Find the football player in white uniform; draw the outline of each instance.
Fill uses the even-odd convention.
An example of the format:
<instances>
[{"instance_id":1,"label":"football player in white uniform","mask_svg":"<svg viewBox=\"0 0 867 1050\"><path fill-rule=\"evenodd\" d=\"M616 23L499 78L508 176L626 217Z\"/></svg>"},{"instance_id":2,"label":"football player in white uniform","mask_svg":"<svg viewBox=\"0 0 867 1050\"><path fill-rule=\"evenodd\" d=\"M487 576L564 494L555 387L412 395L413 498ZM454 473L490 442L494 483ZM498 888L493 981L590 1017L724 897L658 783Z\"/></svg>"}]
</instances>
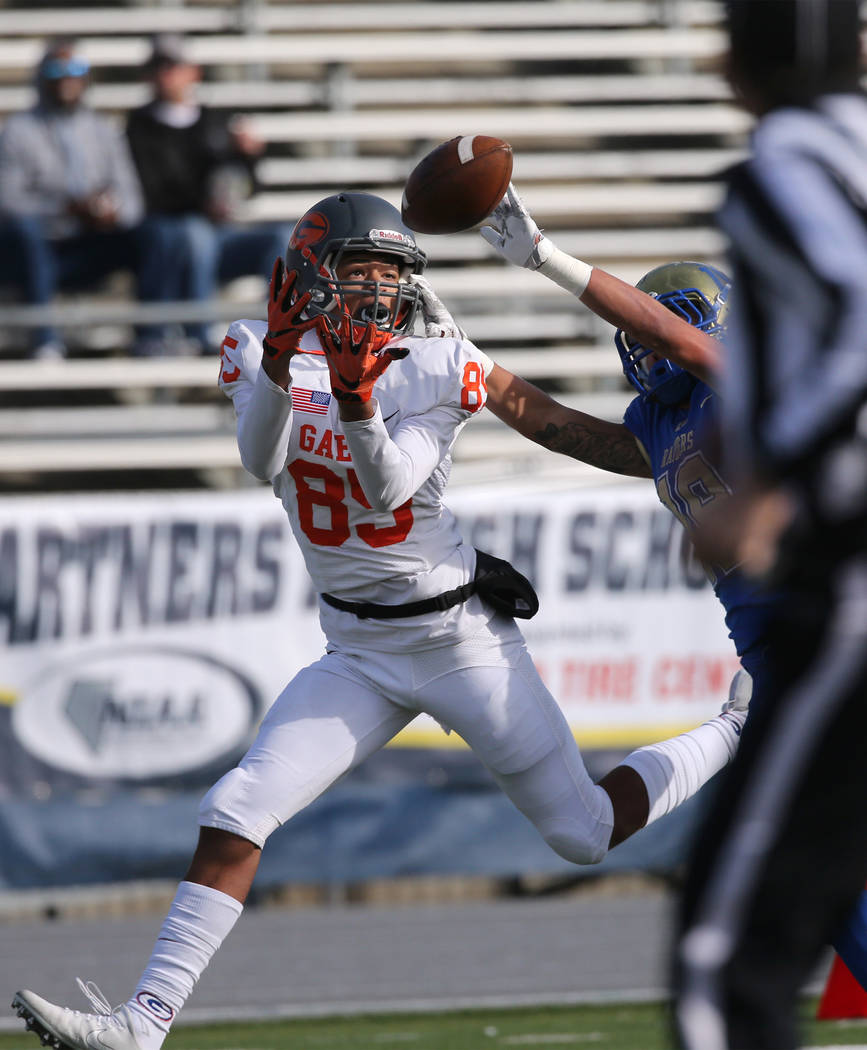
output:
<instances>
[{"instance_id":1,"label":"football player in white uniform","mask_svg":"<svg viewBox=\"0 0 867 1050\"><path fill-rule=\"evenodd\" d=\"M578 864L597 864L611 847L689 797L733 756L744 714L726 713L671 741L639 749L595 785L588 775L568 723L536 671L514 617L532 615L537 603L531 585L507 564L466 545L443 499L454 441L466 423L485 406L491 359L458 334L413 335L426 259L394 207L365 193L341 193L316 204L296 225L286 258L274 264L266 322L237 321L224 342L220 384L235 405L241 462L256 477L269 481L285 508L318 594L327 653L294 677L271 707L248 754L211 789L200 806L200 842L137 988L127 1002L113 1010L92 984L82 985L98 1012L85 1014L52 1004L30 991L18 992L14 1004L31 1027L64 1050L155 1050L243 908L267 836L424 711L468 742L508 796L558 854Z\"/></svg>"}]
</instances>

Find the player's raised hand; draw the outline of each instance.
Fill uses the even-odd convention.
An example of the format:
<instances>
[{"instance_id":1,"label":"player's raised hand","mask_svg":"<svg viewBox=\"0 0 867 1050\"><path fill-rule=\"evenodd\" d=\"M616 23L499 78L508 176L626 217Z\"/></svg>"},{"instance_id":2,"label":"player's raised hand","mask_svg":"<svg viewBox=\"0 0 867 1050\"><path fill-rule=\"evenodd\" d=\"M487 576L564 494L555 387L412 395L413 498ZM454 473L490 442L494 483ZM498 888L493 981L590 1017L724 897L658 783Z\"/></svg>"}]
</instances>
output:
<instances>
[{"instance_id":1,"label":"player's raised hand","mask_svg":"<svg viewBox=\"0 0 867 1050\"><path fill-rule=\"evenodd\" d=\"M390 333L383 332L373 324L354 321L350 315L344 311L338 323L331 316L319 326L319 333L329 369L332 394L342 404L352 403L361 404L370 400L375 382L393 361L406 357L409 349L400 346L390 347L386 345L391 338Z\"/></svg>"},{"instance_id":2,"label":"player's raised hand","mask_svg":"<svg viewBox=\"0 0 867 1050\"><path fill-rule=\"evenodd\" d=\"M545 262L555 249L553 242L543 235L518 194L514 184L510 183L503 199L479 230L483 238L511 263L535 271Z\"/></svg>"},{"instance_id":3,"label":"player's raised hand","mask_svg":"<svg viewBox=\"0 0 867 1050\"><path fill-rule=\"evenodd\" d=\"M278 257L275 261L270 282L268 304L268 330L263 342L263 350L266 357L275 362L282 359L287 360L298 352L303 335L317 325L318 317L302 320L302 315L310 300L311 292L298 296L294 295L298 275L296 270L286 272L283 259Z\"/></svg>"},{"instance_id":4,"label":"player's raised hand","mask_svg":"<svg viewBox=\"0 0 867 1050\"><path fill-rule=\"evenodd\" d=\"M556 246L553 241L542 233L523 203L516 190L514 184L510 183L506 194L480 231L485 240L511 263L535 271L540 270L543 275L578 298L582 297L588 286L593 269L591 265L567 255Z\"/></svg>"},{"instance_id":5,"label":"player's raised hand","mask_svg":"<svg viewBox=\"0 0 867 1050\"><path fill-rule=\"evenodd\" d=\"M425 326L425 336L429 338L452 338L462 340L467 338L466 334L456 322L450 312L437 295L428 281L422 275L414 274L409 279L419 290L419 296L422 307L422 314Z\"/></svg>"}]
</instances>

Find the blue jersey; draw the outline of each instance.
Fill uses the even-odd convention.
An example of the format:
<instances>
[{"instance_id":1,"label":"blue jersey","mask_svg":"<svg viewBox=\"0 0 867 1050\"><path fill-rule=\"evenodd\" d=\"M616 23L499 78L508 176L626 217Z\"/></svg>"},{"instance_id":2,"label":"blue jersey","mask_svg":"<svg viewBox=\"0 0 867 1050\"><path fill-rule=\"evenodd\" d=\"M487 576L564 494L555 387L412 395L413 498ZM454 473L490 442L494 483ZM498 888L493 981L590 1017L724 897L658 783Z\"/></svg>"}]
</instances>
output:
<instances>
[{"instance_id":1,"label":"blue jersey","mask_svg":"<svg viewBox=\"0 0 867 1050\"><path fill-rule=\"evenodd\" d=\"M707 432L719 408L718 395L704 383L696 381L688 402L677 406L666 406L651 398L636 397L629 405L624 416L624 424L638 440L651 466L660 501L690 530L699 522L709 506L730 496L729 488L701 445L701 436ZM777 597L752 583L733 567L711 566L707 568L716 594L725 609L725 621L743 666L755 677L761 657L769 618Z\"/></svg>"}]
</instances>

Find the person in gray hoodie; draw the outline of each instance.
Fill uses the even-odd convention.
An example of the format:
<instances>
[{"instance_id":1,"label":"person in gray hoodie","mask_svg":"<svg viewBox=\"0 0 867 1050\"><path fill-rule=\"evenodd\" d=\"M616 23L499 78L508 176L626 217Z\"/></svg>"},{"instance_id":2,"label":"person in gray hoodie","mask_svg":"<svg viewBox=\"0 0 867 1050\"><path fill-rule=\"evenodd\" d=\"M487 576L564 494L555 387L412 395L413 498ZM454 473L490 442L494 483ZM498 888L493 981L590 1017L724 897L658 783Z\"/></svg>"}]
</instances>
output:
<instances>
[{"instance_id":1,"label":"person in gray hoodie","mask_svg":"<svg viewBox=\"0 0 867 1050\"><path fill-rule=\"evenodd\" d=\"M143 208L140 184L124 136L116 132L110 122L85 105L84 97L89 83L89 65L69 38L51 41L37 67L35 78L38 97L33 108L11 115L0 134L0 284L17 286L27 304L49 304L59 289L91 288L116 270L138 270L137 236ZM47 323L31 330L30 354L40 359L65 357L67 350L57 330Z\"/></svg>"}]
</instances>

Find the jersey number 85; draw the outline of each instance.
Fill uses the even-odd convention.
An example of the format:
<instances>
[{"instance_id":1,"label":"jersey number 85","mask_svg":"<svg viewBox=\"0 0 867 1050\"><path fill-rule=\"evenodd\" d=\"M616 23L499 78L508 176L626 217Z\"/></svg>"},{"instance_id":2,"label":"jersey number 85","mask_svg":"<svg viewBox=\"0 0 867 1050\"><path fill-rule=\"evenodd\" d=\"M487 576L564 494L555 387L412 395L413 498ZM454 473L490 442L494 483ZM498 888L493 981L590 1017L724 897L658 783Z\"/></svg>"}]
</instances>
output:
<instances>
[{"instance_id":1,"label":"jersey number 85","mask_svg":"<svg viewBox=\"0 0 867 1050\"><path fill-rule=\"evenodd\" d=\"M300 527L311 543L321 546L338 547L350 538L349 513L345 500L346 492L343 479L326 465L297 458L286 467L296 485ZM362 523L355 526L356 533L362 541L374 549L395 544L405 540L413 524L412 501L411 497L393 512L394 524L385 526ZM371 509L355 472L349 468L348 479L352 499L366 509ZM330 525L326 528L314 523L314 510L317 506L329 511ZM313 488L309 481L321 481L323 488Z\"/></svg>"}]
</instances>

